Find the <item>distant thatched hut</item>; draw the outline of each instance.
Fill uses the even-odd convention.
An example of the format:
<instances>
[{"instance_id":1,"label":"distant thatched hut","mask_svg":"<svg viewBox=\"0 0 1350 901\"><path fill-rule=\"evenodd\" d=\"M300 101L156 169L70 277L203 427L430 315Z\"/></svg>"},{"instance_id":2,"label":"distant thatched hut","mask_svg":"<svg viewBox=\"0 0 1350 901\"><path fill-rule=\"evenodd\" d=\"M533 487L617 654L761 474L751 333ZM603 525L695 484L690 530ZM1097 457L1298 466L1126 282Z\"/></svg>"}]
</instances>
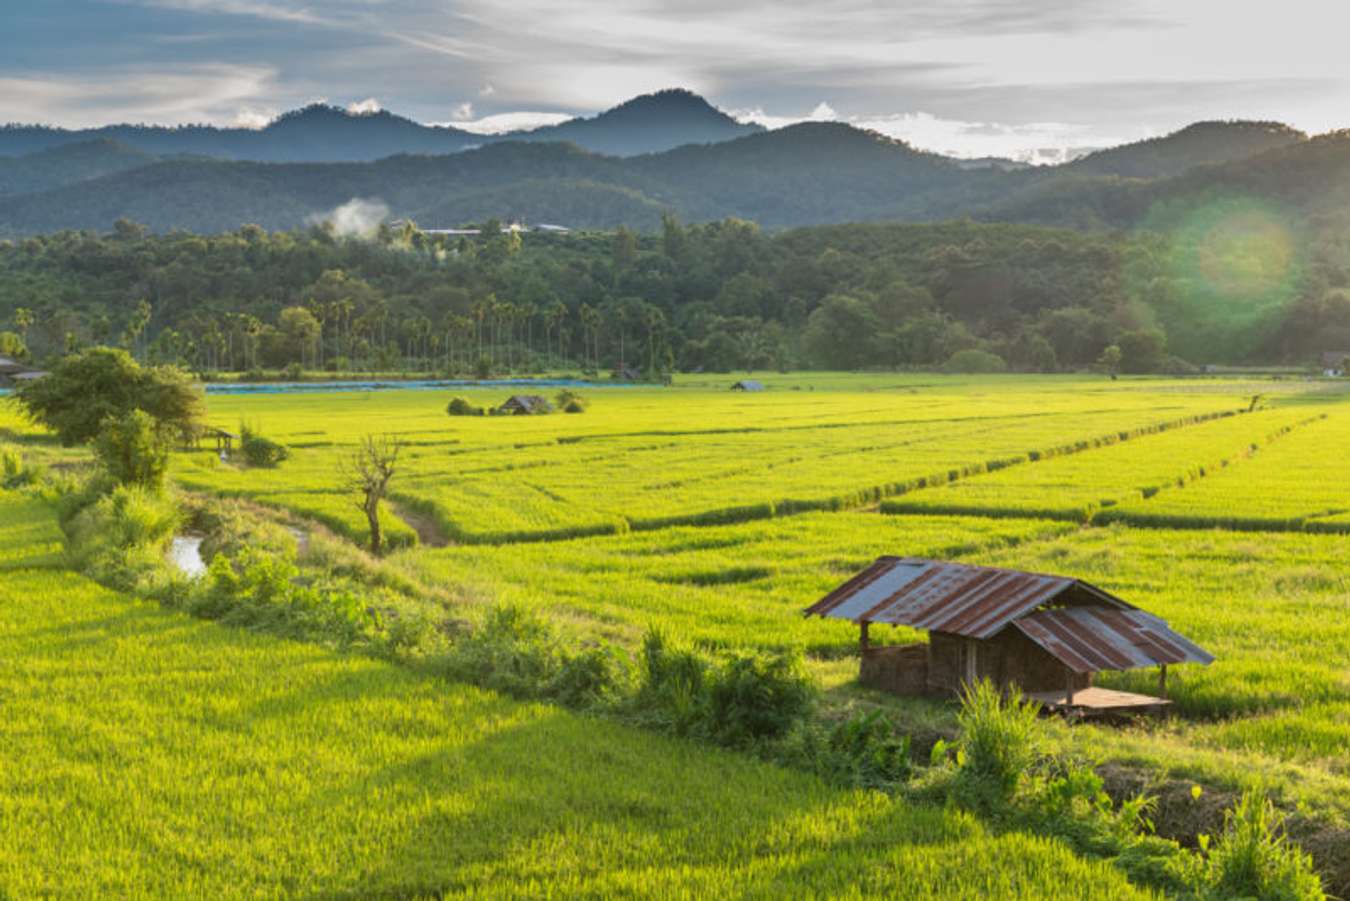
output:
<instances>
[{"instance_id":1,"label":"distant thatched hut","mask_svg":"<svg viewBox=\"0 0 1350 901\"><path fill-rule=\"evenodd\" d=\"M731 386L731 390L737 391L756 392L760 392L765 390L764 384L757 380L746 379L738 381Z\"/></svg>"},{"instance_id":2,"label":"distant thatched hut","mask_svg":"<svg viewBox=\"0 0 1350 901\"><path fill-rule=\"evenodd\" d=\"M846 619L861 626L861 681L878 688L903 695L950 695L983 678L1003 687L1015 685L1050 708L1085 713L1158 709L1166 705L1166 666L1184 662L1211 663L1214 657L1168 627L1166 622L1093 585L1072 578L914 558L883 557L805 611L807 615ZM1137 668L1159 666L1159 698L1091 687L1095 671ZM906 625L929 632L928 643L874 648L869 641L870 624Z\"/></svg>"},{"instance_id":3,"label":"distant thatched hut","mask_svg":"<svg viewBox=\"0 0 1350 901\"><path fill-rule=\"evenodd\" d=\"M505 415L530 415L545 414L552 411L552 406L544 397L536 395L516 395L511 397L497 409L497 413Z\"/></svg>"}]
</instances>

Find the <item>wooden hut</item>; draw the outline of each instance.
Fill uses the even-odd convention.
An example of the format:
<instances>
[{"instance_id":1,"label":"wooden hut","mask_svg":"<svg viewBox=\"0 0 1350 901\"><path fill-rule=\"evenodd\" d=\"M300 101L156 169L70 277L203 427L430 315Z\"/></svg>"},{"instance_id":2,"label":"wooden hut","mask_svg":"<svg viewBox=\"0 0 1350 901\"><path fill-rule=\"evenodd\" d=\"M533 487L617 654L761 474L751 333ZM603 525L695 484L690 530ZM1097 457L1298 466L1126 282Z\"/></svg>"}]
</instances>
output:
<instances>
[{"instance_id":1,"label":"wooden hut","mask_svg":"<svg viewBox=\"0 0 1350 901\"><path fill-rule=\"evenodd\" d=\"M757 380L746 379L738 381L731 386L731 390L737 391L758 392L764 391L765 387L763 383Z\"/></svg>"},{"instance_id":2,"label":"wooden hut","mask_svg":"<svg viewBox=\"0 0 1350 901\"><path fill-rule=\"evenodd\" d=\"M552 411L552 406L544 397L536 395L514 395L499 407L497 413L505 415L531 415L548 413Z\"/></svg>"},{"instance_id":3,"label":"wooden hut","mask_svg":"<svg viewBox=\"0 0 1350 901\"><path fill-rule=\"evenodd\" d=\"M1339 377L1344 375L1350 366L1350 351L1336 351L1332 352L1324 352L1321 357L1321 364L1324 375L1331 377Z\"/></svg>"},{"instance_id":4,"label":"wooden hut","mask_svg":"<svg viewBox=\"0 0 1350 901\"><path fill-rule=\"evenodd\" d=\"M193 437L193 443L196 447L198 436L214 441L217 453L232 454L235 441L239 440L239 436L217 427L206 427Z\"/></svg>"},{"instance_id":5,"label":"wooden hut","mask_svg":"<svg viewBox=\"0 0 1350 901\"><path fill-rule=\"evenodd\" d=\"M1207 664L1215 659L1160 619L1095 586L1073 578L931 560L885 556L807 609L805 614L848 620L860 625L861 682L896 694L950 696L959 693L963 686L985 678L1002 687L1016 686L1049 708L1083 714L1157 710L1166 706L1167 665L1188 662ZM1158 666L1158 697L1094 688L1093 677L1097 671L1134 669ZM927 643L882 647L872 645L869 627L875 624L906 625L929 633Z\"/></svg>"}]
</instances>

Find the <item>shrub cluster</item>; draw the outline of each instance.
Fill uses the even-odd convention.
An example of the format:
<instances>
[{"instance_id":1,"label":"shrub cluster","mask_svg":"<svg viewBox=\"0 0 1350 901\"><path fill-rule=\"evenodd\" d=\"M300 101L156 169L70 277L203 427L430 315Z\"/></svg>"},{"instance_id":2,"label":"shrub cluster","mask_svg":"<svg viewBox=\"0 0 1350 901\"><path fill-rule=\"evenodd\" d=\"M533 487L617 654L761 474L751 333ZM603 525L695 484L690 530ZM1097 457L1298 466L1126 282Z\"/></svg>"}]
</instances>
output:
<instances>
[{"instance_id":1,"label":"shrub cluster","mask_svg":"<svg viewBox=\"0 0 1350 901\"><path fill-rule=\"evenodd\" d=\"M263 436L255 425L241 422L240 426L241 448L246 462L249 466L272 468L289 458L289 450L283 445Z\"/></svg>"},{"instance_id":2,"label":"shrub cluster","mask_svg":"<svg viewBox=\"0 0 1350 901\"><path fill-rule=\"evenodd\" d=\"M571 389L564 388L558 392L555 398L557 408L566 413L576 414L585 412L589 405L589 401Z\"/></svg>"},{"instance_id":3,"label":"shrub cluster","mask_svg":"<svg viewBox=\"0 0 1350 901\"><path fill-rule=\"evenodd\" d=\"M446 411L449 416L482 416L486 414L486 410L483 407L474 405L468 400L462 397L455 397L449 403Z\"/></svg>"},{"instance_id":4,"label":"shrub cluster","mask_svg":"<svg viewBox=\"0 0 1350 901\"><path fill-rule=\"evenodd\" d=\"M1175 842L1151 834L1154 799L1141 795L1116 804L1105 791L1102 779L1086 761L1044 755L1035 707L1014 691L1004 695L986 681L967 689L958 718L960 737L952 747L941 742L935 747L926 790L990 819L1032 832L1063 837L1083 853L1110 858L1136 882L1158 888L1170 895L1201 898L1320 899L1326 897L1310 857L1285 838L1277 812L1261 791L1249 791L1228 814L1225 832L1211 850L1202 836L1202 853L1188 851Z\"/></svg>"},{"instance_id":5,"label":"shrub cluster","mask_svg":"<svg viewBox=\"0 0 1350 901\"><path fill-rule=\"evenodd\" d=\"M25 459L24 455L16 448L0 445L0 488L13 489L37 483L42 479L43 470Z\"/></svg>"}]
</instances>

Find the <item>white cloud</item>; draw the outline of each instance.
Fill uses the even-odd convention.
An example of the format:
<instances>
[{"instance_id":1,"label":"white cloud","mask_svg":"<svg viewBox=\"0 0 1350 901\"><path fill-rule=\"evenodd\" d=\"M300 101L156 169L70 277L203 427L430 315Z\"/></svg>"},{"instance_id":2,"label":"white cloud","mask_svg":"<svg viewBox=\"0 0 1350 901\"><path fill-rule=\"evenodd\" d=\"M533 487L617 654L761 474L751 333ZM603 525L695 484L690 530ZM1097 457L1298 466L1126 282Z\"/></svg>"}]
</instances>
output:
<instances>
[{"instance_id":1,"label":"white cloud","mask_svg":"<svg viewBox=\"0 0 1350 901\"><path fill-rule=\"evenodd\" d=\"M380 112L382 108L380 103L375 98L371 97L348 104L346 108L348 113L355 115L366 115Z\"/></svg>"},{"instance_id":2,"label":"white cloud","mask_svg":"<svg viewBox=\"0 0 1350 901\"><path fill-rule=\"evenodd\" d=\"M493 96L496 92L495 87L490 83L485 83L479 91L479 96L484 98Z\"/></svg>"},{"instance_id":3,"label":"white cloud","mask_svg":"<svg viewBox=\"0 0 1350 901\"><path fill-rule=\"evenodd\" d=\"M277 117L276 110L265 111L253 108L244 108L239 110L230 122L230 126L257 130L264 128Z\"/></svg>"},{"instance_id":4,"label":"white cloud","mask_svg":"<svg viewBox=\"0 0 1350 901\"><path fill-rule=\"evenodd\" d=\"M493 135L512 131L527 130L549 125L558 124L575 117L566 114L545 112L521 111L496 114L468 120L458 120L430 124L448 126L478 134Z\"/></svg>"},{"instance_id":5,"label":"white cloud","mask_svg":"<svg viewBox=\"0 0 1350 901\"><path fill-rule=\"evenodd\" d=\"M272 68L202 64L203 65L105 70L96 74L0 77L0 98L5 98L2 118L12 121L35 122L57 122L68 127L90 127L115 122L143 122L168 125L233 121L244 110L266 109L275 92L275 72Z\"/></svg>"},{"instance_id":6,"label":"white cloud","mask_svg":"<svg viewBox=\"0 0 1350 901\"><path fill-rule=\"evenodd\" d=\"M245 16L272 21L311 24L324 24L325 20L309 8L286 3L268 2L261 0L139 0L139 5L201 13ZM138 0L121 0L135 4Z\"/></svg>"},{"instance_id":7,"label":"white cloud","mask_svg":"<svg viewBox=\"0 0 1350 901\"><path fill-rule=\"evenodd\" d=\"M1013 124L944 119L927 112L842 116L827 102L822 101L808 113L800 115L770 115L761 108L731 111L737 118L775 129L803 122L839 121L904 141L917 148L960 158L1003 157L1040 164L1059 163L1087 151L1149 135L1118 136L1104 134L1088 126L1056 122Z\"/></svg>"},{"instance_id":8,"label":"white cloud","mask_svg":"<svg viewBox=\"0 0 1350 901\"><path fill-rule=\"evenodd\" d=\"M475 114L474 105L470 102L464 102L455 107L452 113L452 118L459 122L473 120Z\"/></svg>"}]
</instances>

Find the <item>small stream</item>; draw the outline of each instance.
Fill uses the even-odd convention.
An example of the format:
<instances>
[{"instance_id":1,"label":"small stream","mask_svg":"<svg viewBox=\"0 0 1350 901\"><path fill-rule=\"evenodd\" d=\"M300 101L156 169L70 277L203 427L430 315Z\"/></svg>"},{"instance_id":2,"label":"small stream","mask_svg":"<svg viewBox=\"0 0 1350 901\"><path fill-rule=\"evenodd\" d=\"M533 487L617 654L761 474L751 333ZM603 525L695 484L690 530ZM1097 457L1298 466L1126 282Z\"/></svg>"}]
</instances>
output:
<instances>
[{"instance_id":1,"label":"small stream","mask_svg":"<svg viewBox=\"0 0 1350 901\"><path fill-rule=\"evenodd\" d=\"M169 560L182 574L190 578L198 578L207 571L207 566L201 555L202 536L186 535L173 537L169 552Z\"/></svg>"}]
</instances>

